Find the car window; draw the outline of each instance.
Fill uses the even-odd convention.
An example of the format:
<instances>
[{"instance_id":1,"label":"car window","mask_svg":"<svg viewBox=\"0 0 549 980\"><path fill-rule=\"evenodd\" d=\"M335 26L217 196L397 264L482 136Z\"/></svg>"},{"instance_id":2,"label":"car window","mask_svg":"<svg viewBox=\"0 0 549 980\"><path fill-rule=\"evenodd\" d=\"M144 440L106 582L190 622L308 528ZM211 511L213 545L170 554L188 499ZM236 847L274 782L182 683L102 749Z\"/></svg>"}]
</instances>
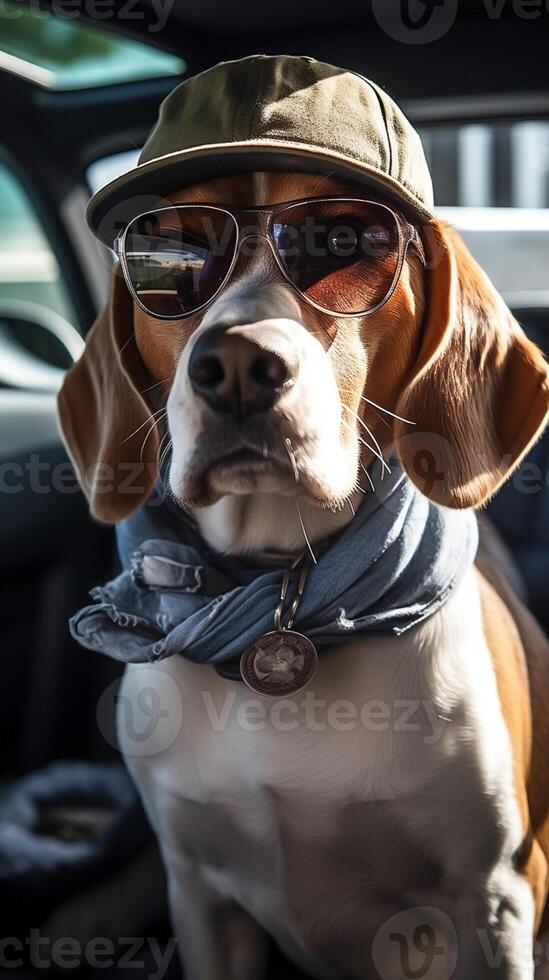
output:
<instances>
[{"instance_id":1,"label":"car window","mask_svg":"<svg viewBox=\"0 0 549 980\"><path fill-rule=\"evenodd\" d=\"M77 89L142 79L182 75L186 66L182 59L143 43L78 23L67 13L66 18L42 12L34 5L28 8L11 0L2 0L2 35L0 39L0 68L26 78L38 85L54 89Z\"/></svg>"},{"instance_id":2,"label":"car window","mask_svg":"<svg viewBox=\"0 0 549 980\"><path fill-rule=\"evenodd\" d=\"M439 210L444 217L459 228L471 251L509 302L548 305L547 270L549 266L549 122L542 120L525 120L509 123L490 123L463 125L435 125L423 128L421 134L434 183Z\"/></svg>"},{"instance_id":3,"label":"car window","mask_svg":"<svg viewBox=\"0 0 549 980\"><path fill-rule=\"evenodd\" d=\"M2 310L2 303L8 300L22 300L37 304L59 314L74 323L75 317L57 260L49 243L31 201L13 171L0 161L0 315Z\"/></svg>"},{"instance_id":4,"label":"car window","mask_svg":"<svg viewBox=\"0 0 549 980\"><path fill-rule=\"evenodd\" d=\"M136 149L131 149L111 155L93 162L89 167L87 171L87 179L91 192L94 193L103 186L123 173L130 170L136 166L139 158L140 150Z\"/></svg>"},{"instance_id":5,"label":"car window","mask_svg":"<svg viewBox=\"0 0 549 980\"><path fill-rule=\"evenodd\" d=\"M549 122L544 120L526 120L521 122L444 125L437 124L421 128L420 133L433 178L437 203L443 206L523 208L549 209Z\"/></svg>"}]
</instances>

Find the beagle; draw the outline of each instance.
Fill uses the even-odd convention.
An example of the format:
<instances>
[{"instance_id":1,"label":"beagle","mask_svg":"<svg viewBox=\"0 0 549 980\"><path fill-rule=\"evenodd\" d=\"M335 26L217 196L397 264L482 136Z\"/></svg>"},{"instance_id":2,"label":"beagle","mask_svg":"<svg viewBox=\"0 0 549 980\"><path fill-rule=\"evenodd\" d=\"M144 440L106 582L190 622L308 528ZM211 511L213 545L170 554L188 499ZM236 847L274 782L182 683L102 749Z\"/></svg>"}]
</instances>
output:
<instances>
[{"instance_id":1,"label":"beagle","mask_svg":"<svg viewBox=\"0 0 549 980\"><path fill-rule=\"evenodd\" d=\"M401 636L358 636L322 657L310 688L277 701L252 694L245 685L178 656L153 664L132 664L125 670L120 697L138 713L144 691L157 693L169 727L155 726L138 752L120 714L119 743L155 828L168 877L171 914L188 980L259 980L265 974L269 935L291 960L313 977L450 980L532 980L535 960L545 963L535 939L543 930L549 867L549 652L542 633L483 550L440 611ZM98 519L115 522L134 510L151 491L165 447L170 445L169 492L193 514L205 542L218 551L261 559L273 552L292 556L343 529L355 511L381 475L379 456L394 454L419 491L444 508L478 508L496 491L542 431L548 412L549 370L538 349L529 341L454 230L434 220L410 234L394 289L380 305L375 276L359 288L351 275L340 275L335 298L319 292L309 303L281 271L263 232L236 254L230 274L208 304L185 317L151 315L145 287L136 303L117 268L110 305L93 328L83 359L69 374L59 400L64 435ZM208 180L171 196L166 203L250 211L289 202L364 197L353 185L330 176L259 172ZM247 403L262 414L268 446L289 439L300 480L289 466L249 449ZM141 457L143 480L138 492L121 486ZM341 318L326 311L337 302L369 313ZM229 431L234 456L220 452Z\"/></svg>"}]
</instances>

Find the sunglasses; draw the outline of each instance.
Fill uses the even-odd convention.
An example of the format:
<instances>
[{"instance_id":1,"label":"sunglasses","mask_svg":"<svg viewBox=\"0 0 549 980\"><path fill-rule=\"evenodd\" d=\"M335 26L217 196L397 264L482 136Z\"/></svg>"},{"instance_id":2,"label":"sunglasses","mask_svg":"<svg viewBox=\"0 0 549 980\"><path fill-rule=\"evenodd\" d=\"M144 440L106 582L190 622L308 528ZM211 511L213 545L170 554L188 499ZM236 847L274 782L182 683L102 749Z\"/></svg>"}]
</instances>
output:
<instances>
[{"instance_id":1,"label":"sunglasses","mask_svg":"<svg viewBox=\"0 0 549 980\"><path fill-rule=\"evenodd\" d=\"M401 274L408 247L413 246L425 265L425 255L417 229L402 216L384 204L350 197L328 197L307 199L254 208L232 209L212 205L184 204L151 210L133 218L112 246L120 260L125 280L134 300L147 314L160 319L180 319L200 311L211 303L230 279L240 254L253 254L261 240L266 240L282 275L305 300L318 310L338 317L365 316L378 311L393 295Z\"/></svg>"}]
</instances>

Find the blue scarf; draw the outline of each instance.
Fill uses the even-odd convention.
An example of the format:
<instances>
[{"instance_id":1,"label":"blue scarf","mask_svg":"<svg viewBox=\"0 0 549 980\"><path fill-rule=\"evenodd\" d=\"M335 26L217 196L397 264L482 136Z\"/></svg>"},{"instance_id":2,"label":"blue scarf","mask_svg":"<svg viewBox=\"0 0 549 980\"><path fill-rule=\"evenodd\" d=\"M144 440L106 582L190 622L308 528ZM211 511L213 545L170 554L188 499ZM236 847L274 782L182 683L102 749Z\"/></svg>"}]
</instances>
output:
<instances>
[{"instance_id":1,"label":"blue scarf","mask_svg":"<svg viewBox=\"0 0 549 980\"><path fill-rule=\"evenodd\" d=\"M70 622L71 633L80 644L124 662L154 662L180 653L195 663L212 663L221 675L239 679L239 655L251 642L271 630L287 561L267 566L215 552L206 545L192 520L175 504L162 501L157 490L143 508L117 526L118 545L124 570L116 579L91 591L95 603L79 611ZM362 634L402 634L435 613L448 598L474 560L479 540L474 512L444 509L424 498L394 461L392 471L364 501L347 527L322 545L317 565L312 565L294 628L312 639L320 653ZM286 606L290 607L299 574L294 573Z\"/></svg>"}]
</instances>

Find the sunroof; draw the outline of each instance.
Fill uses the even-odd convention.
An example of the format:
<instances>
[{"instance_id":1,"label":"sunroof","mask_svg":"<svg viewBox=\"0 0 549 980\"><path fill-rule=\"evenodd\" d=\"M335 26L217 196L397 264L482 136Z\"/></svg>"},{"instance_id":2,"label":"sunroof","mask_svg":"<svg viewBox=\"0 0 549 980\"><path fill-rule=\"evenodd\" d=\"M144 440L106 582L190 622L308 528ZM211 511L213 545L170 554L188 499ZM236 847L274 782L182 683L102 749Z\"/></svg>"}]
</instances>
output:
<instances>
[{"instance_id":1,"label":"sunroof","mask_svg":"<svg viewBox=\"0 0 549 980\"><path fill-rule=\"evenodd\" d=\"M23 6L11 0L4 0L0 36L0 68L28 79L37 84L53 89L76 89L100 86L142 79L182 75L186 68L185 62L179 58L145 44L102 30Z\"/></svg>"}]
</instances>

